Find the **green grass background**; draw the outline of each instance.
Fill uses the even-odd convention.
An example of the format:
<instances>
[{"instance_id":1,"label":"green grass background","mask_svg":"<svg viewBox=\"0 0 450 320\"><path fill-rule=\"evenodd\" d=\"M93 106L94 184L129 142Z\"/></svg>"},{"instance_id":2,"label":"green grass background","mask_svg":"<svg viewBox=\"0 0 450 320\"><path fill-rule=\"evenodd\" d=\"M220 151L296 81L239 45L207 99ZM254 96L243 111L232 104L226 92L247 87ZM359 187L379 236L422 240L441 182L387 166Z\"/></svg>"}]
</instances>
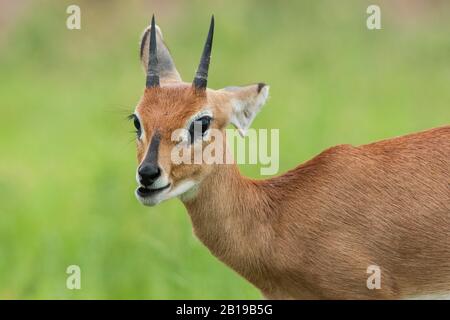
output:
<instances>
[{"instance_id":1,"label":"green grass background","mask_svg":"<svg viewBox=\"0 0 450 320\"><path fill-rule=\"evenodd\" d=\"M143 92L144 78L138 59L138 44L140 36L154 11L183 78L190 81L196 68L211 14L216 15L216 29L209 85L213 88L264 81L271 85L271 98L254 123L255 128L280 128L280 172L293 167L332 145L343 143L361 144L449 123L450 115L450 8L445 1L232 1L66 1L24 1L19 11L3 19L8 26L0 31L0 299L87 298L132 298L169 299L261 298L258 291L212 256L193 235L189 217L177 198L152 208L142 207L134 197L136 165L132 124L125 120ZM370 31L366 28L366 7L377 2L382 8L382 30ZM73 264L80 265L82 272L82 290L66 290L66 267ZM66 30L66 7L71 4L81 5L82 30ZM240 166L246 175L259 177L259 166Z\"/></svg>"}]
</instances>

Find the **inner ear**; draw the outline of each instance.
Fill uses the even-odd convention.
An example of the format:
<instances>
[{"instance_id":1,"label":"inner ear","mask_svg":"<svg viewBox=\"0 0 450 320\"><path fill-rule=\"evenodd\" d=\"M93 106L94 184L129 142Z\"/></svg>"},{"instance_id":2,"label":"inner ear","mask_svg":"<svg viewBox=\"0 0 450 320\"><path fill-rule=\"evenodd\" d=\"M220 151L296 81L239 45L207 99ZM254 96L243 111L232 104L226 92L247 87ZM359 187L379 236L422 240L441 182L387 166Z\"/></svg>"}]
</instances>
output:
<instances>
[{"instance_id":1,"label":"inner ear","mask_svg":"<svg viewBox=\"0 0 450 320\"><path fill-rule=\"evenodd\" d=\"M258 113L267 100L269 93L269 86L263 83L241 87L229 87L222 90L229 92L230 98L231 110L230 121L238 130L241 136L243 137Z\"/></svg>"},{"instance_id":2,"label":"inner ear","mask_svg":"<svg viewBox=\"0 0 450 320\"><path fill-rule=\"evenodd\" d=\"M176 68L173 60L168 49L163 40L162 32L158 26L156 26L157 53L158 64L160 79L161 82L180 82L182 81L179 73ZM149 56L149 41L151 26L150 26L145 29L143 34L141 38L140 49L140 58L145 74L147 71L148 62Z\"/></svg>"}]
</instances>

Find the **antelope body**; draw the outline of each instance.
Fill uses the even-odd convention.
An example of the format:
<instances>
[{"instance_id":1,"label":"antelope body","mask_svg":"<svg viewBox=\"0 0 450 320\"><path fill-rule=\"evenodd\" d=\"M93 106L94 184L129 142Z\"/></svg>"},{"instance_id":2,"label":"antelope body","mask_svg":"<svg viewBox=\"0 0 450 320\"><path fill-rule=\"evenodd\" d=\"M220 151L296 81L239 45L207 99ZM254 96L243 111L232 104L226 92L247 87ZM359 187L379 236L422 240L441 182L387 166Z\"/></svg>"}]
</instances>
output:
<instances>
[{"instance_id":1,"label":"antelope body","mask_svg":"<svg viewBox=\"0 0 450 320\"><path fill-rule=\"evenodd\" d=\"M211 128L223 131L230 122L244 133L268 97L268 86L262 84L213 90L206 87L214 24L212 20L199 68L192 84L183 82L163 41L161 32L152 19L152 26L145 30L141 43L141 61L147 72L146 89L132 117L138 132L137 151L139 166L137 172L138 187L136 197L145 205L153 205L174 197L180 197L189 213L196 235L214 255L261 290L265 297L279 299L382 299L415 298L423 296L450 297L450 125L435 129L361 146L339 145L326 150L311 160L280 176L265 180L253 180L241 176L235 164L173 164L170 151L184 139L173 139L173 131L184 127L189 134L194 123L200 123L201 138L187 143L182 147L191 152L210 143L206 137ZM368 266L378 266L381 273L381 289L368 289Z\"/></svg>"}]
</instances>

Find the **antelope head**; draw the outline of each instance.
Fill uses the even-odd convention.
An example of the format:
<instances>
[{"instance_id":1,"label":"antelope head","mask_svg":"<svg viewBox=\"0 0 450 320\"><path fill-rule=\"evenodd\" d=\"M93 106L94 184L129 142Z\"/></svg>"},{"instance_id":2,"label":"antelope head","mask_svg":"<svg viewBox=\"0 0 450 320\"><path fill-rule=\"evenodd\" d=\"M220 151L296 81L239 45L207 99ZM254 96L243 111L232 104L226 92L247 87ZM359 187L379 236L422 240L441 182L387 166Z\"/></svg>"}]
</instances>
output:
<instances>
[{"instance_id":1,"label":"antelope head","mask_svg":"<svg viewBox=\"0 0 450 320\"><path fill-rule=\"evenodd\" d=\"M150 26L144 31L140 46L140 59L146 73L146 88L134 112L130 117L134 123L137 135L137 153L138 165L136 175L138 185L136 196L142 204L151 206L168 199L179 196L195 194L196 189L211 172L212 165L205 163L204 159L199 163L177 163L173 161L174 149L178 152L187 152L193 157L196 150L203 150L212 140L209 133L214 129L224 133L224 129L231 123L243 134L267 99L269 87L262 83L239 87L229 87L217 90L207 88L207 82L214 31L214 16L212 18L198 68L192 82L183 82L166 45L163 41L163 36L153 17Z\"/></svg>"}]
</instances>

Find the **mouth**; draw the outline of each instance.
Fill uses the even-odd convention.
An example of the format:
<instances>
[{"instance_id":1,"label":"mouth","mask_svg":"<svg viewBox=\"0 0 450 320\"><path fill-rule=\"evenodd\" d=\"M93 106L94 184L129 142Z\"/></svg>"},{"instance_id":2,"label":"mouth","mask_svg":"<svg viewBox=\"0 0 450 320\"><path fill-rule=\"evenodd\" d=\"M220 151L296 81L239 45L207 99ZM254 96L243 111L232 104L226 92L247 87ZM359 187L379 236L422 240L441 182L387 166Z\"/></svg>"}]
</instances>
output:
<instances>
[{"instance_id":1,"label":"mouth","mask_svg":"<svg viewBox=\"0 0 450 320\"><path fill-rule=\"evenodd\" d=\"M144 198L150 197L170 187L170 183L169 182L166 186L159 188L148 188L141 186L137 188L136 192L139 197Z\"/></svg>"}]
</instances>

